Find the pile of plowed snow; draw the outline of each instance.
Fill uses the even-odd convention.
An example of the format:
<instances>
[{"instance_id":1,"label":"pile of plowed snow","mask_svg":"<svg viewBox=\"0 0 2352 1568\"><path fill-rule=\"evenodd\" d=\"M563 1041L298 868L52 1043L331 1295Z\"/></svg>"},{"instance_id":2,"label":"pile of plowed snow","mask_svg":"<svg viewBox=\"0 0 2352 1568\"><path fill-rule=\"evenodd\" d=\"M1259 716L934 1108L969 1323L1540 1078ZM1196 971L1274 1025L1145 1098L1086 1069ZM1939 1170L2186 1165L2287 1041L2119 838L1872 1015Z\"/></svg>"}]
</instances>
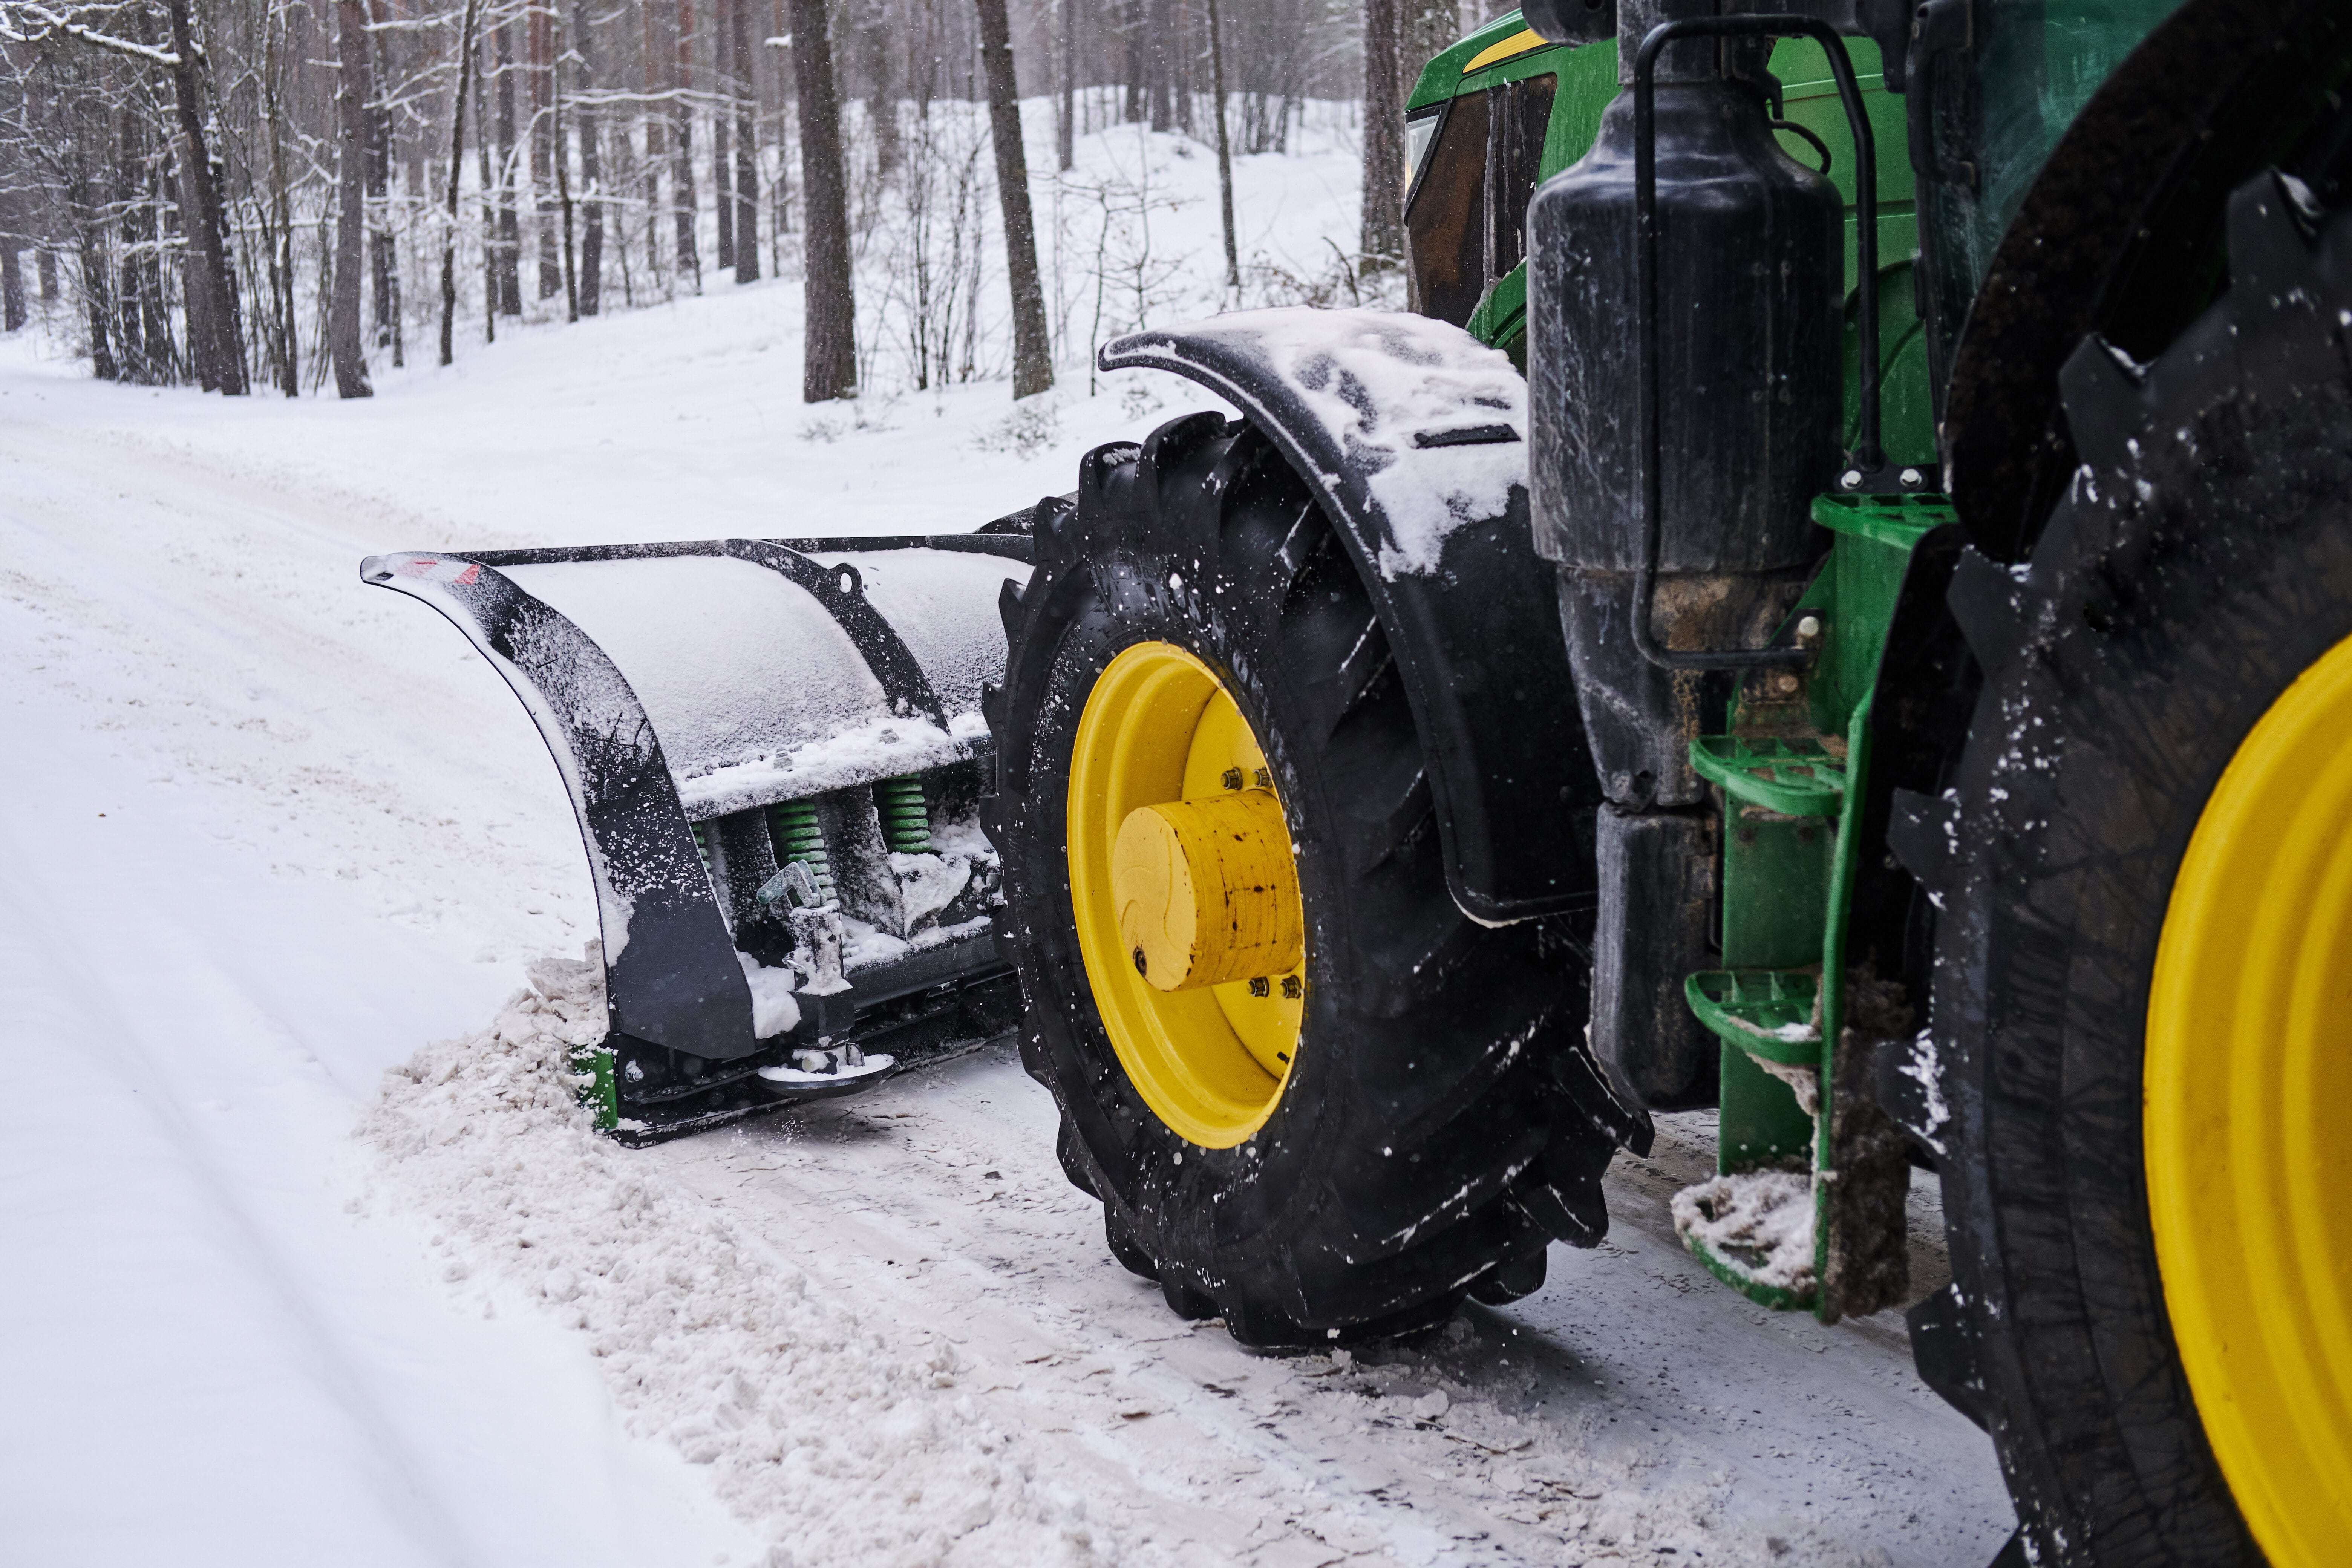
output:
<instances>
[{"instance_id":1,"label":"pile of plowed snow","mask_svg":"<svg viewBox=\"0 0 2352 1568\"><path fill-rule=\"evenodd\" d=\"M667 1436L692 1462L709 1466L716 1490L739 1515L772 1534L768 1568L801 1563L1037 1565L1150 1561L1151 1554L1108 1539L1082 1500L1039 1479L1018 1436L992 1427L957 1390L957 1355L947 1342L914 1325L862 1317L813 1288L804 1272L597 1134L578 1100L569 1053L604 1030L601 966L590 961L539 960L489 1030L429 1047L393 1073L358 1134L383 1152L387 1178L435 1217L453 1283L482 1269L585 1334L631 1429Z\"/></svg>"}]
</instances>

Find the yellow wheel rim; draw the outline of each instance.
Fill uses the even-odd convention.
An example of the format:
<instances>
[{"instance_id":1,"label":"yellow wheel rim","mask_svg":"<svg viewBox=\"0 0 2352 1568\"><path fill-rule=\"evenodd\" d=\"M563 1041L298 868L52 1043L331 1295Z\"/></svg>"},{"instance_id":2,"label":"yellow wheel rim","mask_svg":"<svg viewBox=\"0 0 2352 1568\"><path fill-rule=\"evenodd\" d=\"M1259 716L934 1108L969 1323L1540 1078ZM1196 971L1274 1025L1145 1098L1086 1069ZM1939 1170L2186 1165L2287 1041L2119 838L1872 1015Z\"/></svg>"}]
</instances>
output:
<instances>
[{"instance_id":1,"label":"yellow wheel rim","mask_svg":"<svg viewBox=\"0 0 2352 1568\"><path fill-rule=\"evenodd\" d=\"M1080 717L1070 772L1066 846L1079 949L1095 1002L1118 1060L1144 1102L1174 1132L1202 1148L1231 1148L1250 1137L1271 1116L1297 1056L1304 1010L1304 923L1293 848L1262 747L1228 691L1204 662L1175 645L1150 641L1123 649L1099 678Z\"/></svg>"},{"instance_id":2,"label":"yellow wheel rim","mask_svg":"<svg viewBox=\"0 0 2352 1568\"><path fill-rule=\"evenodd\" d=\"M2280 697L2234 756L2199 822L2170 900L2156 966L2147 1029L2145 1143L2152 1223L2168 1310L2202 1425L2243 1517L2275 1568L2341 1563L2352 1534L2352 1139L2345 1121L2352 1113L2352 639L2335 647Z\"/></svg>"}]
</instances>

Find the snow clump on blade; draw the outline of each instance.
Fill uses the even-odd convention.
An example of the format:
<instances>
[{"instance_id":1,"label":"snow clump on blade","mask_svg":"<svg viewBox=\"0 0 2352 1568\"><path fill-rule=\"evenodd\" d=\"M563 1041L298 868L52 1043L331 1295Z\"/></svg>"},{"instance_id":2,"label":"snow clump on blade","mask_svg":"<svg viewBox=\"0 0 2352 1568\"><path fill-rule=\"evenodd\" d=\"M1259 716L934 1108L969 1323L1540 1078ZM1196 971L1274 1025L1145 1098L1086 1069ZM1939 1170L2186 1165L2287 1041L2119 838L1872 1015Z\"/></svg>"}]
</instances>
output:
<instances>
[{"instance_id":1,"label":"snow clump on blade","mask_svg":"<svg viewBox=\"0 0 2352 1568\"><path fill-rule=\"evenodd\" d=\"M974 1568L1063 1568L1135 1558L1090 1520L1082 1498L1040 1480L1025 1439L991 1425L957 1389L957 1352L930 1331L864 1317L656 1169L598 1135L578 1099L572 1051L601 1039L606 1024L601 965L592 943L588 961L541 960L488 1030L431 1046L392 1073L356 1135L380 1152L387 1178L432 1215L453 1254L450 1276L515 1289L586 1336L630 1431L667 1437L690 1463L708 1466L715 1492L739 1515L776 1538L770 1563L968 1564Z\"/></svg>"}]
</instances>

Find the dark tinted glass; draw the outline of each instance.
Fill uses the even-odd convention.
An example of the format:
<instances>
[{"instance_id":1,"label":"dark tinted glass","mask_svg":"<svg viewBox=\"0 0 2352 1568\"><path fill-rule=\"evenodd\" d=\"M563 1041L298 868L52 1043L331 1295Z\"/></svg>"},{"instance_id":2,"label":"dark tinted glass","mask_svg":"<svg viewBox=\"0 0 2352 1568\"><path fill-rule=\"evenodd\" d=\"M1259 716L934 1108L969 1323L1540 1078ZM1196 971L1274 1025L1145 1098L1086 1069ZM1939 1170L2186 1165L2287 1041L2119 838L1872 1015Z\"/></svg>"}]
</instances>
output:
<instances>
[{"instance_id":1,"label":"dark tinted glass","mask_svg":"<svg viewBox=\"0 0 2352 1568\"><path fill-rule=\"evenodd\" d=\"M1406 222L1416 309L1423 314L1458 325L1466 324L1486 288L1485 169L1489 138L1488 93L1474 93L1453 101L1434 146L1411 193Z\"/></svg>"},{"instance_id":2,"label":"dark tinted glass","mask_svg":"<svg viewBox=\"0 0 2352 1568\"><path fill-rule=\"evenodd\" d=\"M1524 258L1527 210L1539 176L1541 156L1557 85L1557 76L1546 74L1490 89L1489 143L1486 170L1489 184L1486 200L1488 226L1486 276L1489 282L1505 276Z\"/></svg>"}]
</instances>

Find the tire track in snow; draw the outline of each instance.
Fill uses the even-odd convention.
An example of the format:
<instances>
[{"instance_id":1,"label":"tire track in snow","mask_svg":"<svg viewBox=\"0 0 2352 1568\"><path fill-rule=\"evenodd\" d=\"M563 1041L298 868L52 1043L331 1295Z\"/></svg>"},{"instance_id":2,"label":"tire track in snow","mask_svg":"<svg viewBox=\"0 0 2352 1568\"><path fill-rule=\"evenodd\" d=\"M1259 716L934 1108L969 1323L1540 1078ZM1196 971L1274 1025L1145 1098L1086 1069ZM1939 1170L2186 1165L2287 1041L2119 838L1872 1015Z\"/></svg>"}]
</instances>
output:
<instances>
[{"instance_id":1,"label":"tire track in snow","mask_svg":"<svg viewBox=\"0 0 2352 1568\"><path fill-rule=\"evenodd\" d=\"M1970 1563L1980 1557L1982 1497L1958 1487L1941 1511L1901 1494L1950 1432L1930 1418L1904 1436L1918 1452L1874 1475L1861 1458L1813 1497L1774 1496L1742 1453L1766 1422L1712 1449L1658 1425L1675 1394L1580 1360L1569 1335L1539 1331L1527 1313L1470 1310L1428 1345L1351 1355L1255 1356L1212 1325L1184 1325L1102 1250L1097 1206L1067 1186L1052 1157L1051 1109L1002 1046L845 1100L646 1151L625 1152L589 1133L561 1068L564 1043L602 1028L593 969L541 964L538 984L486 1032L430 1048L394 1079L363 1134L386 1154L386 1200L424 1205L442 1226L459 1289L523 1293L586 1334L635 1429L662 1434L709 1470L719 1496L777 1542L776 1563L1187 1563L1317 1568L1325 1563ZM1835 1410L1804 1415L1770 1458L1817 1464L1826 1421L1885 1427L1890 1415L1846 1387ZM1712 1354L1753 1359L1784 1324ZM1889 1394L1895 1418L1932 1395ZM1845 1336L1853 1354L1885 1359L1865 1336ZM1637 1292L1654 1280L1626 1269L1619 1289Z\"/></svg>"}]
</instances>

